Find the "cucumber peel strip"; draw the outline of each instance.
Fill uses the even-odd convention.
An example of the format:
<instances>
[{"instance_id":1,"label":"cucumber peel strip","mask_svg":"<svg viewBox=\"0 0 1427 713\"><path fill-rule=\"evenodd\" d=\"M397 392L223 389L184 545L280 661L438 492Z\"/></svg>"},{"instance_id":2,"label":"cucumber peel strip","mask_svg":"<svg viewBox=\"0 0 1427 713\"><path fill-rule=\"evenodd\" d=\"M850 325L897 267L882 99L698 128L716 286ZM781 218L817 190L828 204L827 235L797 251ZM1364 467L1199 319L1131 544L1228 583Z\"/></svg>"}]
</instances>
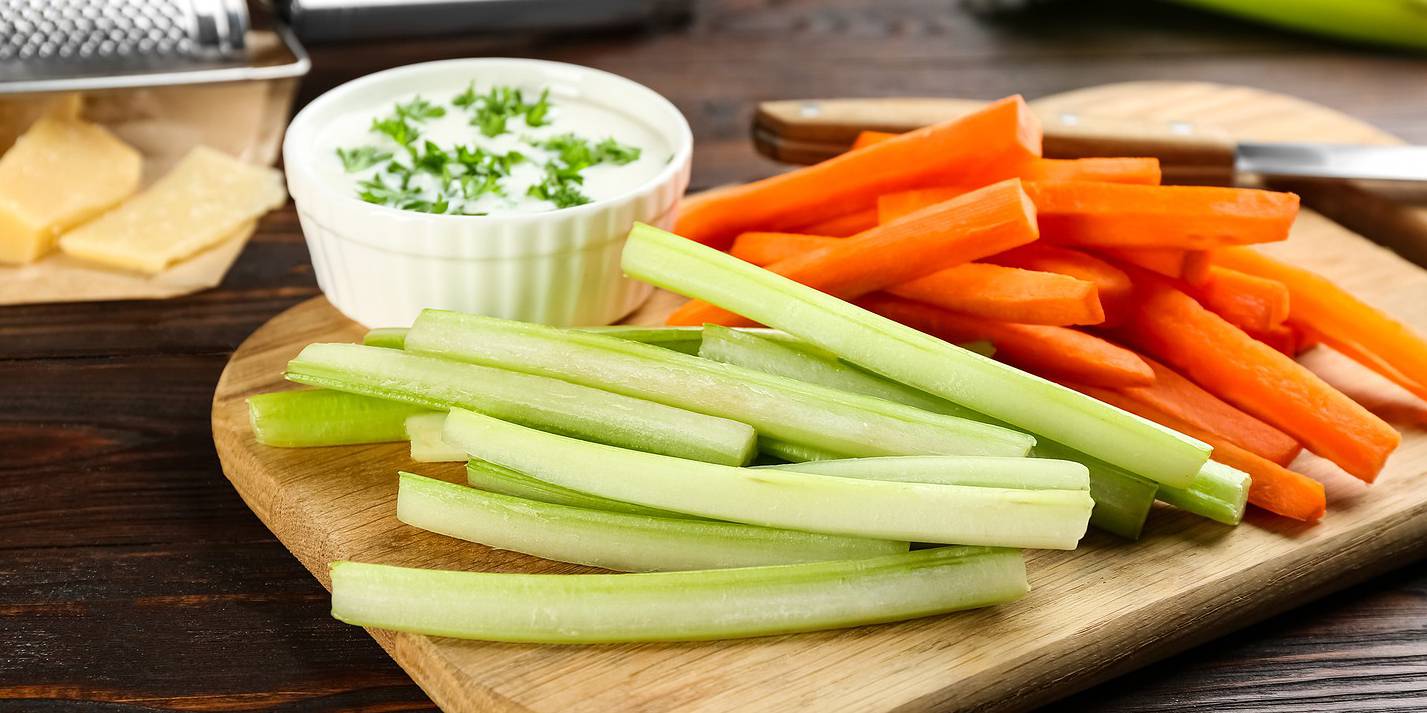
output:
<instances>
[{"instance_id":1,"label":"cucumber peel strip","mask_svg":"<svg viewBox=\"0 0 1427 713\"><path fill-rule=\"evenodd\" d=\"M439 636L520 643L598 643L711 640L804 632L904 620L1014 601L1028 591L1024 562L1016 550L966 547L944 547L863 559L731 569L664 573L567 575L460 572L417 569L342 561L331 563L332 616L349 624Z\"/></svg>"},{"instance_id":2,"label":"cucumber peel strip","mask_svg":"<svg viewBox=\"0 0 1427 713\"><path fill-rule=\"evenodd\" d=\"M768 326L788 332L867 369L1060 443L1160 483L1185 488L1210 456L1208 445L1053 383L966 350L700 244L638 222L628 236L622 261L625 274L689 297L704 300Z\"/></svg>"},{"instance_id":3,"label":"cucumber peel strip","mask_svg":"<svg viewBox=\"0 0 1427 713\"><path fill-rule=\"evenodd\" d=\"M455 312L424 310L406 337L407 351L554 378L749 424L762 436L821 448L846 456L925 454L1025 456L1035 439L1011 429L924 411L891 402L606 336Z\"/></svg>"},{"instance_id":4,"label":"cucumber peel strip","mask_svg":"<svg viewBox=\"0 0 1427 713\"><path fill-rule=\"evenodd\" d=\"M769 469L742 468L685 460L582 441L532 429L461 409L453 409L446 421L444 440L474 456L554 484L608 498L720 520L780 528L867 538L970 545L1073 549L1083 535L1094 502L1084 491L1003 489L830 477Z\"/></svg>"},{"instance_id":5,"label":"cucumber peel strip","mask_svg":"<svg viewBox=\"0 0 1427 713\"><path fill-rule=\"evenodd\" d=\"M907 551L910 543L819 534L723 522L670 518L620 513L545 503L489 492L402 471L398 487L397 516L402 522L422 529L504 550L510 550L550 560L630 572L698 570L799 563L872 557Z\"/></svg>"},{"instance_id":6,"label":"cucumber peel strip","mask_svg":"<svg viewBox=\"0 0 1427 713\"><path fill-rule=\"evenodd\" d=\"M567 435L676 456L734 465L748 462L754 454L756 440L752 428L744 424L540 376L443 360L392 349L349 344L312 344L288 364L286 375L292 381L437 409L457 407L479 410L497 417Z\"/></svg>"}]
</instances>

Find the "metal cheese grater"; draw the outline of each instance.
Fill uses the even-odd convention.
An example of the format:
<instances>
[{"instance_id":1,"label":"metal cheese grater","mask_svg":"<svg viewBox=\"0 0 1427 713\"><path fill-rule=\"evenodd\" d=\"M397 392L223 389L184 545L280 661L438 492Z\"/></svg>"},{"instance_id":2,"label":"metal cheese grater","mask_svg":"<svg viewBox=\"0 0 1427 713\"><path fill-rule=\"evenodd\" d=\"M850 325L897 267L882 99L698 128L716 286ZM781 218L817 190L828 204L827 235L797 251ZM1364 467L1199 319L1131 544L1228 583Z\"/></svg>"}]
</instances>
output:
<instances>
[{"instance_id":1,"label":"metal cheese grater","mask_svg":"<svg viewBox=\"0 0 1427 713\"><path fill-rule=\"evenodd\" d=\"M272 31L251 30L245 0L0 0L0 93L85 90L278 78L304 75L309 67L307 57L295 39L281 26Z\"/></svg>"}]
</instances>

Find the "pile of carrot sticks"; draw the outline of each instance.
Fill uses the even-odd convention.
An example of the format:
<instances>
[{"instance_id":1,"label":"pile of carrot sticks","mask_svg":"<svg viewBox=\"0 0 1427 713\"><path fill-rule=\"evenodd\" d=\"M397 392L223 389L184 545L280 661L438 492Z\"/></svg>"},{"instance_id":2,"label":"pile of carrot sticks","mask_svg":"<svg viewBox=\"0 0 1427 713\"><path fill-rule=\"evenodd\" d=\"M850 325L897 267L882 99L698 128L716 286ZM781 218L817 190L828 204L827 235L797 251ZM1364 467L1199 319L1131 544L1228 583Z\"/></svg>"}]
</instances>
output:
<instances>
[{"instance_id":1,"label":"pile of carrot sticks","mask_svg":"<svg viewBox=\"0 0 1427 713\"><path fill-rule=\"evenodd\" d=\"M1304 448L1368 483L1375 478L1401 439L1393 428L1294 360L1301 352L1323 343L1427 400L1427 339L1320 276L1264 255L1247 246L1287 239L1299 206L1295 194L1241 188L1162 185L1155 158L1042 159L1040 125L1020 97L1009 97L963 117L900 135L864 132L850 151L819 164L691 199L678 220L677 233L951 342L990 340L999 359L1210 443L1214 459L1251 474L1250 504L1285 517L1315 522L1327 508L1322 483L1287 468ZM748 325L747 319L695 300L670 315L671 325Z\"/></svg>"}]
</instances>

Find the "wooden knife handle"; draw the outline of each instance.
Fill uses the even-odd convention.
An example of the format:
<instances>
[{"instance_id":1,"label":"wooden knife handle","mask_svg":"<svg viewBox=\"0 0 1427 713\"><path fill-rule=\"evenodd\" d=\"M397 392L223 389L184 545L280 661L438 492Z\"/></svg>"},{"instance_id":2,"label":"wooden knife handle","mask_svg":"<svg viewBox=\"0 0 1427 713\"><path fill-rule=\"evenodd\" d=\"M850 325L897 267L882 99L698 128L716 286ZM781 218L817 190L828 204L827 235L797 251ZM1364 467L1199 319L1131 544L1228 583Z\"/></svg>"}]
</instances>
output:
<instances>
[{"instance_id":1,"label":"wooden knife handle","mask_svg":"<svg viewBox=\"0 0 1427 713\"><path fill-rule=\"evenodd\" d=\"M777 160L794 163L813 163L846 150L862 130L902 132L963 115L984 106L984 101L928 98L893 98L889 99L831 99L779 101L760 103L753 124L754 139L759 151ZM1038 112L1044 127L1044 154L1053 158L1077 158L1097 156L1159 157L1168 183L1232 183L1236 143L1223 131L1186 122L1149 123L1091 116Z\"/></svg>"}]
</instances>

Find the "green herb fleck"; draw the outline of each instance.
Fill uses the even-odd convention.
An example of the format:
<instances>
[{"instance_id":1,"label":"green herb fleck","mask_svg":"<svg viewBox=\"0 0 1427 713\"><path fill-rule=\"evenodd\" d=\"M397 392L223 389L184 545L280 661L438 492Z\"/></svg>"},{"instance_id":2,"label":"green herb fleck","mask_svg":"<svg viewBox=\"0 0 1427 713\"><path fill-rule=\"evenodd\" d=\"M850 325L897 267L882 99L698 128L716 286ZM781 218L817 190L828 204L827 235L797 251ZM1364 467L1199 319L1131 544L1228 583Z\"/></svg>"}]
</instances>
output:
<instances>
[{"instance_id":1,"label":"green herb fleck","mask_svg":"<svg viewBox=\"0 0 1427 713\"><path fill-rule=\"evenodd\" d=\"M526 194L533 197L551 202L558 208L566 208L585 204L591 202L590 198L581 192L578 187L583 183L583 178L576 169L563 168L552 164L546 164L545 175L541 182L531 185Z\"/></svg>"},{"instance_id":2,"label":"green herb fleck","mask_svg":"<svg viewBox=\"0 0 1427 713\"><path fill-rule=\"evenodd\" d=\"M373 119L371 126L372 131L386 135L401 146L408 147L418 136L417 131L403 118L398 116L382 119Z\"/></svg>"},{"instance_id":3,"label":"green herb fleck","mask_svg":"<svg viewBox=\"0 0 1427 713\"><path fill-rule=\"evenodd\" d=\"M410 101L404 104L397 103L395 109L397 117L420 122L445 116L446 109L430 102L418 95Z\"/></svg>"},{"instance_id":4,"label":"green herb fleck","mask_svg":"<svg viewBox=\"0 0 1427 713\"><path fill-rule=\"evenodd\" d=\"M525 105L525 123L530 127L539 127L547 125L549 122L547 115L550 109L549 98L549 89L545 88L536 103Z\"/></svg>"},{"instance_id":5,"label":"green herb fleck","mask_svg":"<svg viewBox=\"0 0 1427 713\"><path fill-rule=\"evenodd\" d=\"M639 147L621 144L611 137L599 143L596 148L595 152L598 162L607 162L619 165L625 165L639 159L642 151Z\"/></svg>"},{"instance_id":6,"label":"green herb fleck","mask_svg":"<svg viewBox=\"0 0 1427 713\"><path fill-rule=\"evenodd\" d=\"M336 152L343 165L345 171L349 173L364 170L391 158L392 154L370 146L364 146L358 148L347 150L337 147Z\"/></svg>"}]
</instances>

